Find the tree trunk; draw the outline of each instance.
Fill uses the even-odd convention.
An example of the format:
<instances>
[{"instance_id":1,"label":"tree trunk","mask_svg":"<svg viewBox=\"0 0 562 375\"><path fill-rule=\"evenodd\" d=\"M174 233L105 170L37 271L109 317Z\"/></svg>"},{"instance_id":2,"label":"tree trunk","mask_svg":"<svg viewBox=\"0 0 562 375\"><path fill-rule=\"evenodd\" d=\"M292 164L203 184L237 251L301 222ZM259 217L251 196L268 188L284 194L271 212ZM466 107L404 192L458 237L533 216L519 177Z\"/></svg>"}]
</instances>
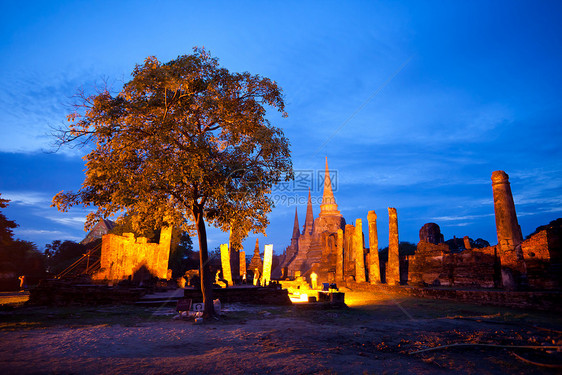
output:
<instances>
[{"instance_id":1,"label":"tree trunk","mask_svg":"<svg viewBox=\"0 0 562 375\"><path fill-rule=\"evenodd\" d=\"M215 315L212 292L212 285L213 283L208 254L206 231L203 215L203 208L195 206L193 211L197 228L199 247L200 269L201 289L203 297L204 309L203 316L205 319L213 317Z\"/></svg>"}]
</instances>

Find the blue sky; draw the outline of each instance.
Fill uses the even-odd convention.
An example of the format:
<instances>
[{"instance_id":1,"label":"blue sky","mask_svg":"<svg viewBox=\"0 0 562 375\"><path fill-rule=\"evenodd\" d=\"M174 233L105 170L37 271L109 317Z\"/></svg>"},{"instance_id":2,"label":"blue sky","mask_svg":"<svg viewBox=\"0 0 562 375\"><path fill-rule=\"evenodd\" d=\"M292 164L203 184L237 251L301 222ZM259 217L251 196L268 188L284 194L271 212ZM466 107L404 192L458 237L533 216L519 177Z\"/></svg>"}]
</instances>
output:
<instances>
[{"instance_id":1,"label":"blue sky","mask_svg":"<svg viewBox=\"0 0 562 375\"><path fill-rule=\"evenodd\" d=\"M13 202L3 213L20 225L15 236L38 244L41 249L54 239L82 240L85 210L76 208L65 214L49 207L53 195L62 190L78 190L83 180L83 150L67 149L51 154L50 128L64 123L74 93L80 88L89 89L106 81L118 90L136 65L152 54L163 62L191 52L193 46L204 46L230 71L247 71L274 79L283 88L289 117L285 120L271 111L270 121L282 128L291 141L294 169L298 171L323 170L325 156L338 176L335 194L339 208L349 224L361 217L366 224L368 210L377 211L380 245L388 244L388 207L397 207L400 239L417 243L419 230L425 222L438 222L446 239L466 235L497 243L490 176L494 170L504 170L509 174L523 235L562 215L562 71L562 42L561 3L554 1L435 1L431 2L325 1L198 2L186 1L49 1L3 2L0 17L0 193ZM281 197L271 215L267 238L251 234L244 247L251 253L256 236L280 253L290 242L295 206L285 198L306 200L306 189L296 189ZM227 241L227 234L211 229L208 240L211 249ZM301 226L307 207L298 205ZM313 195L322 196L314 181Z\"/></svg>"}]
</instances>

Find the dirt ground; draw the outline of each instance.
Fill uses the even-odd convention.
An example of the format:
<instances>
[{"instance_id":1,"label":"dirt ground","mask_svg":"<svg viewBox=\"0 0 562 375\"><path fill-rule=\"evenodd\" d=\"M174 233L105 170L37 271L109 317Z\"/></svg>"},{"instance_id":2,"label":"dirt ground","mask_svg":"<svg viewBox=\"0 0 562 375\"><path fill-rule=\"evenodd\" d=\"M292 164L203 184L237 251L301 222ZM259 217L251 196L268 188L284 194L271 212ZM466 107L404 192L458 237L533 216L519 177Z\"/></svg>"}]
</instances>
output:
<instances>
[{"instance_id":1,"label":"dirt ground","mask_svg":"<svg viewBox=\"0 0 562 375\"><path fill-rule=\"evenodd\" d=\"M0 373L5 374L334 374L408 373L423 374L457 373L478 374L555 374L561 372L562 318L553 314L439 301L346 292L346 301L351 308L343 310L310 310L302 306L284 307L256 306L233 304L224 306L220 319L200 324L178 319L173 308L121 306L47 308L43 307L4 307L0 313Z\"/></svg>"}]
</instances>

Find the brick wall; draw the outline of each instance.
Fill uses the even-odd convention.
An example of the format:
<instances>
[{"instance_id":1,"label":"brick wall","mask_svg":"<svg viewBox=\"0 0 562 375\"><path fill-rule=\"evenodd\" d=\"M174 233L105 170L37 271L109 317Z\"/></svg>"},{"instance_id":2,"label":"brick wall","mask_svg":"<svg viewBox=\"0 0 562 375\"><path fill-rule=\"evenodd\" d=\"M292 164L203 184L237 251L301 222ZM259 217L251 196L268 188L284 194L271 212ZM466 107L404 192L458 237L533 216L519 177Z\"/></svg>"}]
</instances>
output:
<instances>
[{"instance_id":1,"label":"brick wall","mask_svg":"<svg viewBox=\"0 0 562 375\"><path fill-rule=\"evenodd\" d=\"M521 247L526 266L527 278L530 286L535 289L559 289L562 285L562 274L561 259L562 253L560 245L560 229L549 228L537 233L530 238L522 242Z\"/></svg>"},{"instance_id":2,"label":"brick wall","mask_svg":"<svg viewBox=\"0 0 562 375\"><path fill-rule=\"evenodd\" d=\"M171 237L171 228L163 228L161 234L160 243L148 243L147 239L143 237L135 238L133 234L127 233L122 236L111 234L104 235L102 238L102 246L100 262L101 270L92 277L95 280L120 281L130 277L134 280L143 280L153 277L166 278L167 274Z\"/></svg>"},{"instance_id":3,"label":"brick wall","mask_svg":"<svg viewBox=\"0 0 562 375\"><path fill-rule=\"evenodd\" d=\"M490 288L497 286L499 278L499 265L495 247L465 250L459 253L451 253L447 244L434 244L420 240L414 256L410 256L408 282L412 285L470 286Z\"/></svg>"}]
</instances>

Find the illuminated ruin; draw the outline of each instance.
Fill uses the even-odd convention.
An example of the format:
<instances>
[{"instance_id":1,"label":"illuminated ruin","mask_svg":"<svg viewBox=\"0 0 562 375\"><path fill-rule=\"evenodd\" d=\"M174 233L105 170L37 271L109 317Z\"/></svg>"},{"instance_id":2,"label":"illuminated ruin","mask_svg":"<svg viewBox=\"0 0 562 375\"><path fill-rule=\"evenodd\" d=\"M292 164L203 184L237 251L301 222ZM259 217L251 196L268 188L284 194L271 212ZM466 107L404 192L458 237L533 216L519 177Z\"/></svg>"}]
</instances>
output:
<instances>
[{"instance_id":1,"label":"illuminated ruin","mask_svg":"<svg viewBox=\"0 0 562 375\"><path fill-rule=\"evenodd\" d=\"M389 207L389 244L388 259L383 261L378 251L377 214L373 211L368 212L369 247L365 247L361 218L357 219L354 225L348 224L339 211L333 193L326 159L326 165L323 196L319 217L314 219L310 190L303 230L299 232L299 223L296 209L291 242L280 259L284 275L294 280L298 275L311 284L310 274L318 274L318 283L334 282L356 287L367 283L376 285L384 282L389 285L446 286L516 289L526 288L545 289L558 289L561 284L559 269L562 259L559 230L546 228L524 241L517 220L507 173L496 170L492 175L492 184L498 241L497 246L472 247L468 237L461 239L462 251L454 251L445 243L438 225L434 223L425 224L420 230L420 240L414 255L399 254L398 220L396 208Z\"/></svg>"},{"instance_id":2,"label":"illuminated ruin","mask_svg":"<svg viewBox=\"0 0 562 375\"><path fill-rule=\"evenodd\" d=\"M136 279L145 279L151 277L157 277L163 279L167 278L168 264L172 232L172 227L166 227L161 230L159 243L149 243L146 237L139 237L135 239L134 234L130 233L126 233L122 236L111 234L107 234L102 237L102 243L100 263L100 270L92 276L92 280L109 281L121 281L129 278Z\"/></svg>"},{"instance_id":3,"label":"illuminated ruin","mask_svg":"<svg viewBox=\"0 0 562 375\"><path fill-rule=\"evenodd\" d=\"M294 277L297 271L307 278L314 269L318 275L318 280L336 282L336 260L338 256L337 244L338 240L337 234L339 229L345 229L345 220L338 209L332 189L327 160L326 164L323 197L319 217L314 220L310 190L309 193L306 217L302 233L298 229L298 219L296 211L291 245L287 248L285 256L280 266L285 269L288 276Z\"/></svg>"}]
</instances>

